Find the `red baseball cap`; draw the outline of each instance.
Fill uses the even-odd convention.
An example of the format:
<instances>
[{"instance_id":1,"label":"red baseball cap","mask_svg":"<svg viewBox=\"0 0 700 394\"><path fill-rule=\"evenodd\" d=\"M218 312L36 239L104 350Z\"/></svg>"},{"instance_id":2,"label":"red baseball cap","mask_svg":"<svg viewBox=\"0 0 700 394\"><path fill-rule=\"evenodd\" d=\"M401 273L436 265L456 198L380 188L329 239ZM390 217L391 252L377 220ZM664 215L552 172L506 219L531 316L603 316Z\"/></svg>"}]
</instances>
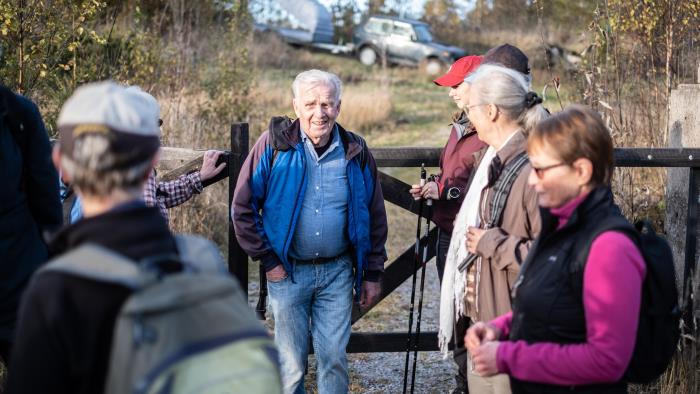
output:
<instances>
[{"instance_id":1,"label":"red baseball cap","mask_svg":"<svg viewBox=\"0 0 700 394\"><path fill-rule=\"evenodd\" d=\"M482 61L482 56L466 56L459 59L452 64L446 74L432 81L439 86L450 87L457 85L463 82L466 76L467 76L478 68Z\"/></svg>"}]
</instances>

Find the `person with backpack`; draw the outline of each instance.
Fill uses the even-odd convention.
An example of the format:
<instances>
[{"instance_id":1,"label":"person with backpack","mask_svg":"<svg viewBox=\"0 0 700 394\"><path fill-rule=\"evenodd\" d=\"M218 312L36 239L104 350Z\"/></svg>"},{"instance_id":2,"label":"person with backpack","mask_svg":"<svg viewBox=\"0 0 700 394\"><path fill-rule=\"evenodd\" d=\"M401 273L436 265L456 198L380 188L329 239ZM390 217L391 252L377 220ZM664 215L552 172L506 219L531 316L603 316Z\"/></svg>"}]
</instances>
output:
<instances>
[{"instance_id":1,"label":"person with backpack","mask_svg":"<svg viewBox=\"0 0 700 394\"><path fill-rule=\"evenodd\" d=\"M572 105L536 126L528 139L527 149L532 167L527 181L535 190L542 214L542 231L532 247L513 288L513 310L488 322L479 322L469 329L464 340L473 359L476 372L486 377L498 373L509 374L513 393L627 393L627 383L623 377L630 364L637 339L643 283L648 272L640 247L639 233L622 215L614 201L610 185L613 169L613 142L604 122L596 112L586 106ZM670 267L671 287L675 295L672 258L667 245L666 261ZM664 343L669 332L657 331L656 341ZM674 325L672 315L660 314L661 318ZM667 357L658 353L647 358Z\"/></svg>"},{"instance_id":2,"label":"person with backpack","mask_svg":"<svg viewBox=\"0 0 700 394\"><path fill-rule=\"evenodd\" d=\"M364 140L358 135L348 131L336 122L341 106L341 80L334 74L319 70L309 70L298 74L292 84L293 106L298 119L276 117L272 119L268 130L261 135L243 164L234 193L231 216L239 244L250 257L260 261L266 271L269 300L275 324L275 342L280 350L284 393L304 393L304 378L310 341L313 345L317 364L317 385L319 394L346 393L349 389L346 350L350 335L353 292L361 308L367 308L378 301L386 257L387 222L384 202L375 162Z\"/></svg>"},{"instance_id":3,"label":"person with backpack","mask_svg":"<svg viewBox=\"0 0 700 394\"><path fill-rule=\"evenodd\" d=\"M455 332L455 318L467 317L473 322L492 319L511 310L510 291L530 246L540 229L539 211L534 190L527 183L529 165L525 151L526 134L540 121L548 116L538 96L529 90L529 83L524 74L507 67L491 64L483 64L464 81L471 84L464 109L481 140L489 145L477 155L476 167L470 180L464 202L457 216L449 248L441 292L439 338L440 349L446 355L448 342L455 336L464 336L465 331ZM470 393L509 393L508 377L504 375L485 377L474 374L469 359L467 379Z\"/></svg>"},{"instance_id":4,"label":"person with backpack","mask_svg":"<svg viewBox=\"0 0 700 394\"><path fill-rule=\"evenodd\" d=\"M33 272L49 258L43 235L61 226L61 207L58 195L58 175L52 163L49 139L37 106L28 99L13 92L4 86L0 86L0 179L4 180L0 191L0 357L3 363L7 363L11 352L18 308L22 294Z\"/></svg>"},{"instance_id":5,"label":"person with backpack","mask_svg":"<svg viewBox=\"0 0 700 394\"><path fill-rule=\"evenodd\" d=\"M157 207L148 207L143 200L143 185L155 164L159 147L158 107L141 94L109 81L80 86L62 107L57 123L60 139L53 152L53 162L74 186L83 203L84 219L59 231L50 244L54 258L34 275L22 301L15 350L11 358L7 393L68 393L72 394L182 392L240 392L279 393L280 382L273 343L249 307L235 279L223 272L224 265L217 247L202 238L173 236Z\"/></svg>"}]
</instances>

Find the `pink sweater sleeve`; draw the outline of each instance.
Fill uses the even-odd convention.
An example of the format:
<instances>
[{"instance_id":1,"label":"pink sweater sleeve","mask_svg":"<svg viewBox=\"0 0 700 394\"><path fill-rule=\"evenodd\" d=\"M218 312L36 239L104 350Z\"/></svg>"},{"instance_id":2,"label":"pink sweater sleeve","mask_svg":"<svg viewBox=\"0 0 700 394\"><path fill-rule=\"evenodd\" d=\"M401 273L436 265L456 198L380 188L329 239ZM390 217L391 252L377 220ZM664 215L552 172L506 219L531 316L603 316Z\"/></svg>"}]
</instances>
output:
<instances>
[{"instance_id":1,"label":"pink sweater sleeve","mask_svg":"<svg viewBox=\"0 0 700 394\"><path fill-rule=\"evenodd\" d=\"M512 319L512 311L498 317L489 322L493 325L500 331L500 340L506 340L509 336Z\"/></svg>"},{"instance_id":2,"label":"pink sweater sleeve","mask_svg":"<svg viewBox=\"0 0 700 394\"><path fill-rule=\"evenodd\" d=\"M507 373L521 380L558 385L575 385L614 382L620 379L626 369L634 349L641 298L641 288L646 268L640 252L628 237L618 232L609 231L598 236L592 244L584 272L583 287L583 302L587 332L586 342L578 344L537 343L529 345L524 341L501 342L497 352L498 372Z\"/></svg>"}]
</instances>

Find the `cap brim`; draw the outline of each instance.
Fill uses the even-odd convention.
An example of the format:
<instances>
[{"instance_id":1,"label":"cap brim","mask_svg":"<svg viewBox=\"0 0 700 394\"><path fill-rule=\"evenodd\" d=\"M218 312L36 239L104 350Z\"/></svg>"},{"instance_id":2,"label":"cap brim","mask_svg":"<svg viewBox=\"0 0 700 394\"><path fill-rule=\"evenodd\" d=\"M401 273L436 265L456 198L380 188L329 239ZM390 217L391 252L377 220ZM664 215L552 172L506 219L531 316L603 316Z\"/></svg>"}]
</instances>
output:
<instances>
[{"instance_id":1,"label":"cap brim","mask_svg":"<svg viewBox=\"0 0 700 394\"><path fill-rule=\"evenodd\" d=\"M438 78L433 81L436 85L446 87L451 87L459 84L463 82L464 81L464 77L456 76L458 75L450 74L448 73Z\"/></svg>"}]
</instances>

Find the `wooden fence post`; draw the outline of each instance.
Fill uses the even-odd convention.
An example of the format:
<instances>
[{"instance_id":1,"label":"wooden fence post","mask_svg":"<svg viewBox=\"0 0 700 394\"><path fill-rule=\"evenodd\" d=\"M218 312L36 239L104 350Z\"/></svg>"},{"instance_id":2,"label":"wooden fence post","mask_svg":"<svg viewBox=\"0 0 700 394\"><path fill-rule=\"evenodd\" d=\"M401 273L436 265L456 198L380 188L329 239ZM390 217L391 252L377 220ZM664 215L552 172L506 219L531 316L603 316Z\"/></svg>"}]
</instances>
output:
<instances>
[{"instance_id":1,"label":"wooden fence post","mask_svg":"<svg viewBox=\"0 0 700 394\"><path fill-rule=\"evenodd\" d=\"M231 127L231 153L228 164L229 172L229 211L228 209L229 223L228 262L229 270L239 281L242 288L247 294L248 290L248 257L238 243L235 234L231 217L231 205L235 188L240 171L249 151L249 129L247 123L234 123Z\"/></svg>"},{"instance_id":2,"label":"wooden fence post","mask_svg":"<svg viewBox=\"0 0 700 394\"><path fill-rule=\"evenodd\" d=\"M667 174L666 201L666 214L665 229L674 254L674 262L677 278L677 285L682 298L681 305L688 299L688 295L682 293L692 272L697 266L698 239L699 233L697 228L698 220L698 207L700 196L700 168L669 168ZM669 148L685 148L700 147L700 80L698 84L682 84L671 92L668 125L669 135L668 142ZM700 157L688 157L689 160L700 160Z\"/></svg>"}]
</instances>

